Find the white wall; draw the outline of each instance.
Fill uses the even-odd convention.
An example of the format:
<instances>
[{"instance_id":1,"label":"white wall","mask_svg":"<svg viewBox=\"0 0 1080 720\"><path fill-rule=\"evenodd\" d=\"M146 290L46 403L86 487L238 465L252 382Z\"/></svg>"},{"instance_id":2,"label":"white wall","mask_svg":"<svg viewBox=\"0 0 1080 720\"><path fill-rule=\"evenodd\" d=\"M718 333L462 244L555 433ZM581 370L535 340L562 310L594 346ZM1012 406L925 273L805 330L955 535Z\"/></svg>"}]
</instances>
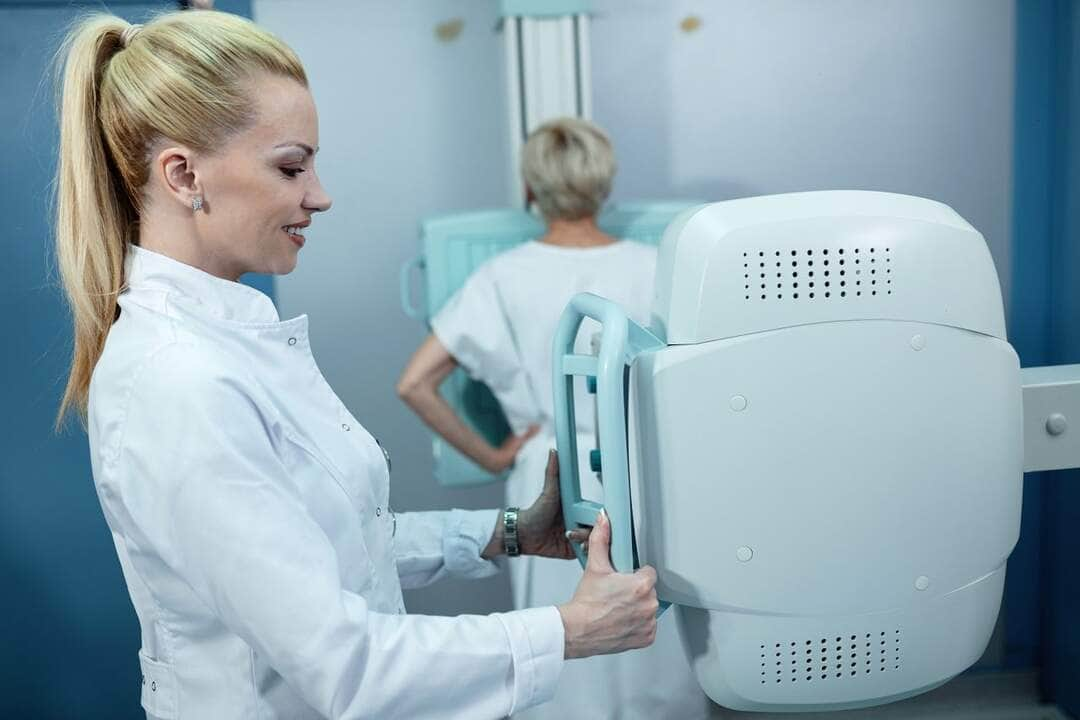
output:
<instances>
[{"instance_id":1,"label":"white wall","mask_svg":"<svg viewBox=\"0 0 1080 720\"><path fill-rule=\"evenodd\" d=\"M949 204L986 236L1007 294L1010 238L1014 41L1014 6L1012 0L755 0L702 2L686 0L593 0L597 15L592 25L595 120L609 128L619 152L620 171L615 198L691 196L709 200L803 190L832 189L874 189L926 196ZM683 33L679 23L692 14L702 22L697 32Z\"/></svg>"},{"instance_id":2,"label":"white wall","mask_svg":"<svg viewBox=\"0 0 1080 720\"><path fill-rule=\"evenodd\" d=\"M685 0L595 0L592 49L595 118L610 130L620 156L615 198L695 197L710 200L786 191L837 188L879 189L927 196L950 204L987 236L1004 286L1008 283L1014 41L1013 3L1006 0L775 0L692 2ZM355 415L388 447L394 456L393 501L397 509L498 506L500 488L448 491L433 484L427 432L394 396L393 382L425 331L400 313L397 289L398 267L417 249L416 222L429 213L503 205L506 195L506 137L501 48L493 0L364 0L254 0L255 18L290 42L305 61L322 118L320 171L336 207L316 221L298 270L277 283L281 314L310 313L313 347L326 376ZM408 594L412 612L486 612L509 604L505 578L479 583L457 583ZM463 18L463 33L452 43L436 39L436 23ZM684 34L678 23L692 13L703 21L698 31Z\"/></svg>"},{"instance_id":3,"label":"white wall","mask_svg":"<svg viewBox=\"0 0 1080 720\"><path fill-rule=\"evenodd\" d=\"M254 19L279 35L300 53L320 112L320 146L317 168L335 204L331 212L316 218L297 270L277 282L278 306L283 317L309 313L313 351L325 376L352 412L392 452L392 502L396 510L501 506L501 487L448 491L433 483L429 435L396 396L393 388L402 367L427 331L400 311L397 286L399 266L418 251L418 220L429 214L505 204L507 166L501 36L496 33L495 3L466 0L427 2L380 0L254 0ZM509 590L504 577L480 582L454 582L407 594L410 611L431 613L488 612L509 607ZM457 18L465 21L460 35L450 43L436 38L435 25Z\"/></svg>"}]
</instances>

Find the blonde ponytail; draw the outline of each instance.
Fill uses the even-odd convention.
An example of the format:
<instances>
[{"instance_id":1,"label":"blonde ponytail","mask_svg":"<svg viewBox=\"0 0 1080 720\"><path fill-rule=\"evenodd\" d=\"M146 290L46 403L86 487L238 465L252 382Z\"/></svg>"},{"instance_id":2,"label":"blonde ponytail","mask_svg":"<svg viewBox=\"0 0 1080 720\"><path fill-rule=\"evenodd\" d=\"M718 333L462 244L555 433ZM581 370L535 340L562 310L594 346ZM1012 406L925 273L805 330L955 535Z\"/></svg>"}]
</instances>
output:
<instances>
[{"instance_id":1,"label":"blonde ponytail","mask_svg":"<svg viewBox=\"0 0 1080 720\"><path fill-rule=\"evenodd\" d=\"M117 185L101 130L98 108L102 70L121 44L121 36L128 23L116 18L103 15L89 20L69 36L62 51L65 57L59 113L60 141L56 188L56 243L57 261L72 313L74 329L74 351L69 378L60 407L59 423L73 405L84 415L90 378L116 311L116 299L122 286L125 251L137 217L127 196Z\"/></svg>"}]
</instances>

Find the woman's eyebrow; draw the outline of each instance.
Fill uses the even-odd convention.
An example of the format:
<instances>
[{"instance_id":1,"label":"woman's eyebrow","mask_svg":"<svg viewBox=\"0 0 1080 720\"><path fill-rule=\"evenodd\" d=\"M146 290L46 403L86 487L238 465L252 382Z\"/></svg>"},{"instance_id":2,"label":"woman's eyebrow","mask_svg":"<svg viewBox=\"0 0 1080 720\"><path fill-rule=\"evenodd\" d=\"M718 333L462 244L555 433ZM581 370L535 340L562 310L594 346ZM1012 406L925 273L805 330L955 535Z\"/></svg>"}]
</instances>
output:
<instances>
[{"instance_id":1,"label":"woman's eyebrow","mask_svg":"<svg viewBox=\"0 0 1080 720\"><path fill-rule=\"evenodd\" d=\"M293 147L302 150L306 156L312 156L318 152L318 148L313 148L305 143L295 142L287 142L276 145L274 149L286 148Z\"/></svg>"}]
</instances>

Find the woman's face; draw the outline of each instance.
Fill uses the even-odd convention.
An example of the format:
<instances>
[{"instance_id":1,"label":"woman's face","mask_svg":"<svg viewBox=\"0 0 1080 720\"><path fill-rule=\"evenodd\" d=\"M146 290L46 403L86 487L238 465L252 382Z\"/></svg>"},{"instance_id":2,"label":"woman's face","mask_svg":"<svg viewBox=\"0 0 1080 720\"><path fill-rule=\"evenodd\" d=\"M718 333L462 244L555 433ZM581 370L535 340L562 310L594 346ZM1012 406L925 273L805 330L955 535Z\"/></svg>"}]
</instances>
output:
<instances>
[{"instance_id":1,"label":"woman's face","mask_svg":"<svg viewBox=\"0 0 1080 720\"><path fill-rule=\"evenodd\" d=\"M314 155L318 148L318 117L311 94L303 85L289 78L264 74L253 85L252 93L256 101L256 117L253 125L231 136L220 152L199 158L201 189L204 205L202 210L195 213L196 227L213 273L233 280L246 272L285 274L295 269L298 254L305 243L305 233L314 213L329 209L331 200L322 187L314 169Z\"/></svg>"}]
</instances>

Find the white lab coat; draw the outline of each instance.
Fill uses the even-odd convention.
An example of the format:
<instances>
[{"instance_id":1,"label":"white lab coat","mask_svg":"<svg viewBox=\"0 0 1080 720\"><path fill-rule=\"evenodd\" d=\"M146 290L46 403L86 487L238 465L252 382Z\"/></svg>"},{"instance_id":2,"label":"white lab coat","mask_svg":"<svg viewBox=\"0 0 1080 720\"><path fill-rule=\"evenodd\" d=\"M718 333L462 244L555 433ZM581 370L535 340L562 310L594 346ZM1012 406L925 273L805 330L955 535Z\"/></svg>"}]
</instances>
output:
<instances>
[{"instance_id":1,"label":"white lab coat","mask_svg":"<svg viewBox=\"0 0 1080 720\"><path fill-rule=\"evenodd\" d=\"M259 292L137 247L131 249L127 267L128 288L120 295L121 316L111 330L90 387L89 429L94 480L141 627L142 704L151 719L496 718L546 700L553 694L563 663L563 626L555 607L487 616L435 617L406 615L400 590L453 574L479 578L495 570L478 556L494 529L496 512L392 513L389 508L388 462L379 446L333 392L317 368L309 347L306 315L281 322L271 301Z\"/></svg>"},{"instance_id":2,"label":"white lab coat","mask_svg":"<svg viewBox=\"0 0 1080 720\"><path fill-rule=\"evenodd\" d=\"M499 401L514 432L521 433L531 424L538 424L542 430L521 449L506 485L507 505L528 505L541 490L548 449L554 446L552 371L552 342L560 316L571 298L579 292L592 292L618 303L638 324L647 325L652 301L657 250L649 246L625 240L593 248L568 248L532 241L499 255L480 266L431 322L433 333L471 376L488 384ZM660 619L655 645L643 650L576 660L568 665L553 701L519 714L523 720L558 719L584 714L593 719L626 720L668 718L691 720L708 717L711 705L697 683L681 646L674 618L666 616ZM531 608L569 601L582 574L577 562L530 557L509 564L515 608ZM594 473L588 470L587 454L595 444L595 408L582 378L575 378L575 402L582 495L587 498L602 501L602 491ZM575 352L587 353L598 324L586 319L577 338Z\"/></svg>"}]
</instances>

